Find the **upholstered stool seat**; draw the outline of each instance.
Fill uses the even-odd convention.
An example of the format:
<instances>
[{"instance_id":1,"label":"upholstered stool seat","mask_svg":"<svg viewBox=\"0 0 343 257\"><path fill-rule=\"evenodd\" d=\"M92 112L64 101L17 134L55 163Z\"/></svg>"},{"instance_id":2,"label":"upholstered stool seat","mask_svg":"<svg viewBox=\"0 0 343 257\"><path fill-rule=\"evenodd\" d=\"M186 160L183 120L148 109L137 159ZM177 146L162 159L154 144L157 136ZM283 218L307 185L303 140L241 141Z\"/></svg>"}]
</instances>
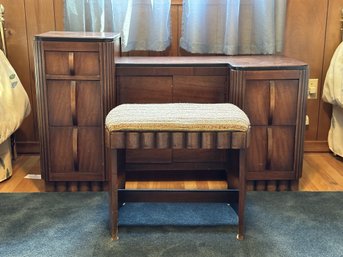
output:
<instances>
[{"instance_id":1,"label":"upholstered stool seat","mask_svg":"<svg viewBox=\"0 0 343 257\"><path fill-rule=\"evenodd\" d=\"M107 165L109 169L110 217L110 227L113 240L117 239L118 229L118 202L137 201L202 201L206 200L220 202L229 202L239 215L237 239L243 239L244 231L245 180L245 150L248 146L249 142L250 121L244 112L236 106L228 103L215 104L171 103L169 104L125 104L117 106L108 113L105 123L107 155ZM205 192L201 191L171 190L125 190L125 167L118 153L122 156L125 149L236 149L239 153L239 169L237 173L239 183L238 188Z\"/></svg>"}]
</instances>

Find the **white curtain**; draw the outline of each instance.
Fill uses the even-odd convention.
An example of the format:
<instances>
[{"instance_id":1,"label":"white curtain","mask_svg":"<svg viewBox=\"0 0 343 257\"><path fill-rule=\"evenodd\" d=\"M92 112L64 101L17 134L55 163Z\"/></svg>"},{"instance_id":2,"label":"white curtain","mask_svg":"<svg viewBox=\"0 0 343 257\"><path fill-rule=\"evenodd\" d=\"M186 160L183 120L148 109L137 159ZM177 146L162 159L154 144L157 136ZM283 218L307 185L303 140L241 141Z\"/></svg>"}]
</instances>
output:
<instances>
[{"instance_id":1,"label":"white curtain","mask_svg":"<svg viewBox=\"0 0 343 257\"><path fill-rule=\"evenodd\" d=\"M171 0L65 0L65 30L74 31L88 31L111 32L120 32L122 39L122 51L141 50L164 51L170 44L171 39L170 32L170 10Z\"/></svg>"},{"instance_id":2,"label":"white curtain","mask_svg":"<svg viewBox=\"0 0 343 257\"><path fill-rule=\"evenodd\" d=\"M223 53L228 55L245 54L272 54L282 52L287 0L188 0L183 0L183 10L182 33L180 41L180 46L187 51L194 53Z\"/></svg>"}]
</instances>

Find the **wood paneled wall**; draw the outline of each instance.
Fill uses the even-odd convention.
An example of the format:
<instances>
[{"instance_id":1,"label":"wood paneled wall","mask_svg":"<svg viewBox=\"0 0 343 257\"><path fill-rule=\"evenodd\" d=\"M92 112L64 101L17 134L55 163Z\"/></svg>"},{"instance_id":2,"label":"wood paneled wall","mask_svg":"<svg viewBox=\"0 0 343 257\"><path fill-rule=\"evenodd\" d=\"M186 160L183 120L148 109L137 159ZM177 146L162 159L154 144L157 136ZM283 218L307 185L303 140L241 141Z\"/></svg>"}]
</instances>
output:
<instances>
[{"instance_id":1,"label":"wood paneled wall","mask_svg":"<svg viewBox=\"0 0 343 257\"><path fill-rule=\"evenodd\" d=\"M331 106L321 101L322 84L333 53L341 40L340 33L340 14L343 7L343 0L288 0L288 9L286 26L284 55L292 57L307 62L310 67L310 78L318 78L320 87L318 99L307 100L307 113L310 119L310 124L307 128L305 140L305 151L328 151L326 139L330 124ZM52 30L63 30L63 0L0 0L5 7L6 35L9 59L16 70L31 100L32 111L16 134L19 153L38 152L38 138L35 91L33 48L33 35ZM144 56L165 55L169 56L188 55L188 53L179 48L179 39L181 34L182 0L172 0L171 18L172 44L165 52L136 51L124 54L131 56L143 55Z\"/></svg>"},{"instance_id":2,"label":"wood paneled wall","mask_svg":"<svg viewBox=\"0 0 343 257\"><path fill-rule=\"evenodd\" d=\"M6 39L9 60L15 69L29 97L32 109L31 113L24 121L21 127L16 133L17 149L19 153L39 153L39 148L37 122L36 93L35 89L33 47L33 39L34 35L40 33L51 30L59 30L63 29L63 0L0 0L0 3L4 5L5 9L5 17Z\"/></svg>"}]
</instances>

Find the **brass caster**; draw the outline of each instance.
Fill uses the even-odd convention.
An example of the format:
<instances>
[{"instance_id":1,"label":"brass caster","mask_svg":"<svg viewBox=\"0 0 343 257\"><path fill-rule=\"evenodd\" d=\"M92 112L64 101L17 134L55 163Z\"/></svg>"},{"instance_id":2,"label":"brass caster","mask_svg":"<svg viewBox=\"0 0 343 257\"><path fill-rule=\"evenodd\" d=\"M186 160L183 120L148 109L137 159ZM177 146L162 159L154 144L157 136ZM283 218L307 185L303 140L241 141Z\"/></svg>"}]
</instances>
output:
<instances>
[{"instance_id":1,"label":"brass caster","mask_svg":"<svg viewBox=\"0 0 343 257\"><path fill-rule=\"evenodd\" d=\"M239 234L237 234L236 239L240 241L244 240L244 236Z\"/></svg>"}]
</instances>

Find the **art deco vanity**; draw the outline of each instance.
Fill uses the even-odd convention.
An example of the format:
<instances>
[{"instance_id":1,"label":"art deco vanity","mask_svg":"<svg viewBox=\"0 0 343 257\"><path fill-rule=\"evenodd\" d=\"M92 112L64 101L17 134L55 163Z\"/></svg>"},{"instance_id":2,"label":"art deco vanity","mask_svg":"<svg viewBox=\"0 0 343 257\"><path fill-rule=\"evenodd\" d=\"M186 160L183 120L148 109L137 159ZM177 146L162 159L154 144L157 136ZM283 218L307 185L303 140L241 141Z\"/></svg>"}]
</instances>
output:
<instances>
[{"instance_id":1,"label":"art deco vanity","mask_svg":"<svg viewBox=\"0 0 343 257\"><path fill-rule=\"evenodd\" d=\"M66 191L102 190L106 188L107 175L104 154L104 118L111 108L122 103L174 103L181 102L204 103L219 103L230 102L240 107L249 117L252 125L250 146L247 152L247 185L249 190L296 190L302 170L308 66L303 62L280 56L254 56L152 57L120 57L120 35L109 33L91 33L49 32L35 36L35 53L38 115L41 149L41 164L42 174L51 190ZM228 160L226 155L214 149L180 150L171 149L144 151L136 150L127 150L125 166L129 179L147 179L154 176L153 171L163 170L166 175L188 172L201 175L209 179L223 178L222 170Z\"/></svg>"}]
</instances>

